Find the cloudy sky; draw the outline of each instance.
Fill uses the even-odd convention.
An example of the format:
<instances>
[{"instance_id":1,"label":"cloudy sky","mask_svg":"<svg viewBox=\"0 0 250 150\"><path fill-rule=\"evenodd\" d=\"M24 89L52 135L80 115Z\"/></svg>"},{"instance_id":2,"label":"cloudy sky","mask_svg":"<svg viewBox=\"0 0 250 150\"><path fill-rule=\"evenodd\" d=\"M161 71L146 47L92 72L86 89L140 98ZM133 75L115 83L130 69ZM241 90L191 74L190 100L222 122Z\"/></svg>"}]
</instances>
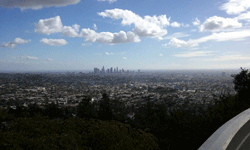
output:
<instances>
[{"instance_id":1,"label":"cloudy sky","mask_svg":"<svg viewBox=\"0 0 250 150\"><path fill-rule=\"evenodd\" d=\"M250 0L211 0L207 1L203 0L194 1L182 0L63 0L38 0L34 1L14 0L2 0L0 4L0 71L39 70L93 70L94 67L103 68L117 67L127 69L229 69L250 68Z\"/></svg>"}]
</instances>

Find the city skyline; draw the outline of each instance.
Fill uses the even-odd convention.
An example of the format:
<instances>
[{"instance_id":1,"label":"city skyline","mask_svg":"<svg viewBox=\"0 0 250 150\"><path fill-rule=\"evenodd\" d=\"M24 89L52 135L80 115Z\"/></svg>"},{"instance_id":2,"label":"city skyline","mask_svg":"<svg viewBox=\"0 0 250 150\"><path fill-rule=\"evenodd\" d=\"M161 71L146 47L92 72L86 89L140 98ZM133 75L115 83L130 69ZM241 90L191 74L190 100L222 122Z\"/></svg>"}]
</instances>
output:
<instances>
[{"instance_id":1,"label":"city skyline","mask_svg":"<svg viewBox=\"0 0 250 150\"><path fill-rule=\"evenodd\" d=\"M111 67L105 70L105 68L103 65L102 69L96 68L95 67L93 73L97 74L98 73L104 74L105 73L122 73L126 72L127 73L131 72L131 70L124 70L123 68L119 70L117 66L115 69L115 66L113 71L113 67ZM137 72L140 73L140 69L139 68ZM133 70L132 72L134 72Z\"/></svg>"},{"instance_id":2,"label":"city skyline","mask_svg":"<svg viewBox=\"0 0 250 150\"><path fill-rule=\"evenodd\" d=\"M11 4L8 0L0 2L1 35L0 38L0 72L13 71L62 70L92 70L97 66L119 66L119 68L125 68L131 70L170 70L175 69L179 70L192 69L229 69L250 68L250 0L236 0L186 1L182 0L170 1L160 0L156 1L150 0L141 1L135 0L90 0L86 1L80 0L71 0L47 2L40 0L34 2L13 0Z\"/></svg>"}]
</instances>

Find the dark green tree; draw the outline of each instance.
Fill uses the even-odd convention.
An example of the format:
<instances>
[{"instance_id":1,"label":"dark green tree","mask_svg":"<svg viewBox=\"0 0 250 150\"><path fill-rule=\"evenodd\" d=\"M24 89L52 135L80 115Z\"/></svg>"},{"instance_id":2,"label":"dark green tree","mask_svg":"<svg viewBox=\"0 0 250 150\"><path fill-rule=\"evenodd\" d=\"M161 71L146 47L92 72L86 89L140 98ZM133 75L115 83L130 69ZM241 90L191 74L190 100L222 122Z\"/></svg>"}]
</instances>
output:
<instances>
[{"instance_id":1,"label":"dark green tree","mask_svg":"<svg viewBox=\"0 0 250 150\"><path fill-rule=\"evenodd\" d=\"M85 96L79 104L77 108L77 113L76 115L81 118L85 118L88 119L93 118L95 117L94 112L95 114L94 110L94 106L91 103L91 97L86 97L85 99Z\"/></svg>"},{"instance_id":2,"label":"dark green tree","mask_svg":"<svg viewBox=\"0 0 250 150\"><path fill-rule=\"evenodd\" d=\"M250 93L250 73L248 69L242 69L241 67L241 72L239 74L233 75L232 76L234 79L233 84L234 82L234 88L237 93L238 93L239 97L240 100L246 102L248 104L250 104L250 97L249 99Z\"/></svg>"},{"instance_id":3,"label":"dark green tree","mask_svg":"<svg viewBox=\"0 0 250 150\"><path fill-rule=\"evenodd\" d=\"M113 118L112 112L110 99L109 98L107 94L105 92L102 96L102 100L100 101L99 106L98 115L99 119L106 120L112 120Z\"/></svg>"},{"instance_id":4,"label":"dark green tree","mask_svg":"<svg viewBox=\"0 0 250 150\"><path fill-rule=\"evenodd\" d=\"M44 114L50 118L51 119L60 118L64 118L65 116L63 113L62 109L59 108L58 104L55 104L53 101L52 103L46 106L44 112Z\"/></svg>"}]
</instances>

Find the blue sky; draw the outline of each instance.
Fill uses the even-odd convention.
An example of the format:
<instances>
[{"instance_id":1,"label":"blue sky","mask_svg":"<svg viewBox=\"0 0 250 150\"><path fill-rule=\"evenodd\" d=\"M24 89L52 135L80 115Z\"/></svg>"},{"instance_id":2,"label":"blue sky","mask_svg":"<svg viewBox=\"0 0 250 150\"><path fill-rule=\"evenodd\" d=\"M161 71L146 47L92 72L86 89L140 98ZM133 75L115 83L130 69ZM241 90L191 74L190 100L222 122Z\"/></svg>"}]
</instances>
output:
<instances>
[{"instance_id":1,"label":"blue sky","mask_svg":"<svg viewBox=\"0 0 250 150\"><path fill-rule=\"evenodd\" d=\"M50 1L39 0L31 2L27 1L11 0L2 0L0 4L0 71L45 70L93 70L94 67L101 68L105 65L105 68L116 67L127 69L222 69L229 69L250 68L250 0L211 0L207 1L201 0L196 1L176 0L66 0L63 1L59 0Z\"/></svg>"}]
</instances>

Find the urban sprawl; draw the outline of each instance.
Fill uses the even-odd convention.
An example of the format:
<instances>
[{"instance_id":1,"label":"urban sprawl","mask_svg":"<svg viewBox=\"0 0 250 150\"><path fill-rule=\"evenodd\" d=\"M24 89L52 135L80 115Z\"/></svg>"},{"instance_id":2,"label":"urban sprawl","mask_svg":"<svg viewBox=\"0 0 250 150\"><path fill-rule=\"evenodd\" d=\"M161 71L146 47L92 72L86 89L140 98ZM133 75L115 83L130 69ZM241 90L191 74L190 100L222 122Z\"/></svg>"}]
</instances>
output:
<instances>
[{"instance_id":1,"label":"urban sprawl","mask_svg":"<svg viewBox=\"0 0 250 150\"><path fill-rule=\"evenodd\" d=\"M162 103L165 101L174 101L176 104L181 105L187 103L192 105L202 103L205 107L211 100L218 98L222 93L236 94L233 85L233 79L230 72L216 71L140 71L118 70L118 67L105 70L104 67L100 70L95 67L93 72L86 73L80 72L62 72L58 73L54 72L34 73L0 73L0 107L6 109L7 107L16 108L15 103L28 108L28 105L36 103L41 108L45 106L45 101L49 104L53 102L59 104L60 107L68 106L74 108L78 106L83 97L91 96L91 102L102 100L102 94L105 93L109 96L110 100L118 99L124 102L127 109L136 108L145 103L145 101L148 97L153 103Z\"/></svg>"}]
</instances>

